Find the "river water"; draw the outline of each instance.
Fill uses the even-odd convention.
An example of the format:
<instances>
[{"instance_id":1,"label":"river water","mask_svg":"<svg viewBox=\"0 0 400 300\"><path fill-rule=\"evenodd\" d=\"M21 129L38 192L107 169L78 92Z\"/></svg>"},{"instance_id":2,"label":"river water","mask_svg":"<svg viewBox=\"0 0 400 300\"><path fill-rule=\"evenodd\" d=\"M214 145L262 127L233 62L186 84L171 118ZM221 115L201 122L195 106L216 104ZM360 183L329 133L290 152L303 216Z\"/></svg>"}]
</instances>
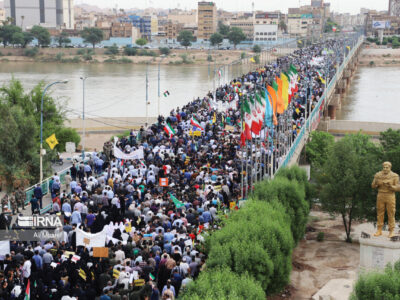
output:
<instances>
[{"instance_id":1,"label":"river water","mask_svg":"<svg viewBox=\"0 0 400 300\"><path fill-rule=\"evenodd\" d=\"M372 122L400 123L400 107L399 103L400 85L400 68L396 67L379 67L375 68L361 67L357 71L353 80L342 103L342 108L335 113L338 120L346 120Z\"/></svg>"},{"instance_id":2,"label":"river water","mask_svg":"<svg viewBox=\"0 0 400 300\"><path fill-rule=\"evenodd\" d=\"M68 107L70 119L76 118L82 114L82 83L79 76L87 76L85 93L87 118L104 117L145 117L145 83L146 65L118 64L68 64L46 63L0 63L0 85L6 84L13 76L21 81L28 91L41 80L48 82L64 79L69 79L69 83L65 85L57 85L51 88L51 93ZM399 123L400 108L398 96L400 92L400 68L389 67L379 68L365 68L359 68L343 101L341 110L337 110L337 119L361 121ZM212 67L210 73L208 66L178 65L180 66L162 65L161 69L161 113L166 114L172 109L185 104L195 97L204 96L212 87ZM149 64L149 116L157 116L158 74L158 66ZM227 69L222 75L222 81L239 74L240 70ZM167 90L171 93L167 98L162 95Z\"/></svg>"},{"instance_id":3,"label":"river water","mask_svg":"<svg viewBox=\"0 0 400 300\"><path fill-rule=\"evenodd\" d=\"M76 118L82 114L83 86L80 76L88 76L85 85L85 109L87 118L100 117L145 117L146 81L146 65L118 64L68 64L46 63L8 63L0 63L0 86L7 84L13 76L21 81L26 89L28 91L39 82L43 80L47 83L68 78L68 84L55 85L51 89L51 94L68 107L70 118ZM160 70L160 86L161 96L160 107L161 113L166 114L172 109L187 103L195 97L205 96L212 87L212 81L209 77L209 66L178 65L180 66L162 65ZM157 116L158 85L158 65L148 65L149 89L149 116ZM168 90L170 94L167 98L162 94Z\"/></svg>"}]
</instances>

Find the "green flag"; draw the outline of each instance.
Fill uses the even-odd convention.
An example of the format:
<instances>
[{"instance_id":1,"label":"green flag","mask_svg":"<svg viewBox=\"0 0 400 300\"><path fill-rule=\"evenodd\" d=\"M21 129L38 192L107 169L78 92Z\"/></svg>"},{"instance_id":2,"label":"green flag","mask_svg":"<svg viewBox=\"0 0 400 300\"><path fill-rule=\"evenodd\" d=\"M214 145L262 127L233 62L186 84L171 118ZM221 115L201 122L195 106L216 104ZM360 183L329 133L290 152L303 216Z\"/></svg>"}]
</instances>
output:
<instances>
[{"instance_id":1,"label":"green flag","mask_svg":"<svg viewBox=\"0 0 400 300\"><path fill-rule=\"evenodd\" d=\"M274 79L272 82L272 88L277 92L279 87L278 86L278 85Z\"/></svg>"},{"instance_id":2,"label":"green flag","mask_svg":"<svg viewBox=\"0 0 400 300\"><path fill-rule=\"evenodd\" d=\"M170 193L169 192L170 196L171 200L172 200L176 207L178 209L184 206L184 204L175 197Z\"/></svg>"}]
</instances>

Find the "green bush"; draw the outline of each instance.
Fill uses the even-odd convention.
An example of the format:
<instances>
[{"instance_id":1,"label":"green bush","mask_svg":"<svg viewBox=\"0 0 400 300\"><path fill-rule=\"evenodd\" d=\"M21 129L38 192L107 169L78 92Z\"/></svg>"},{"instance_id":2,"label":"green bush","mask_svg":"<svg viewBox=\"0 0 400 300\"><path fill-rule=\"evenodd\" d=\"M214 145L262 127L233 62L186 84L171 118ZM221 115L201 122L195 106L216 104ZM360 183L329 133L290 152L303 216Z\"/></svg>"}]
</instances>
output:
<instances>
[{"instance_id":1,"label":"green bush","mask_svg":"<svg viewBox=\"0 0 400 300\"><path fill-rule=\"evenodd\" d=\"M64 53L63 52L59 52L59 54L58 52L55 58L56 61L62 61L62 59L64 55Z\"/></svg>"},{"instance_id":2,"label":"green bush","mask_svg":"<svg viewBox=\"0 0 400 300\"><path fill-rule=\"evenodd\" d=\"M180 56L182 60L182 63L186 64L190 64L194 62L193 61L189 59L187 54L185 53L183 54L180 55Z\"/></svg>"},{"instance_id":3,"label":"green bush","mask_svg":"<svg viewBox=\"0 0 400 300\"><path fill-rule=\"evenodd\" d=\"M158 55L157 54L155 51L142 49L143 50L138 51L137 55L142 56L150 56L154 57Z\"/></svg>"},{"instance_id":4,"label":"green bush","mask_svg":"<svg viewBox=\"0 0 400 300\"><path fill-rule=\"evenodd\" d=\"M65 146L66 142L74 142L76 146L79 145L81 139L79 135L75 129L71 128L63 128L56 131L56 136L59 143L56 147L59 152L65 152Z\"/></svg>"},{"instance_id":5,"label":"green bush","mask_svg":"<svg viewBox=\"0 0 400 300\"><path fill-rule=\"evenodd\" d=\"M84 55L85 53L85 49L78 49L77 51L77 55Z\"/></svg>"},{"instance_id":6,"label":"green bush","mask_svg":"<svg viewBox=\"0 0 400 300\"><path fill-rule=\"evenodd\" d=\"M134 62L130 59L125 57L122 58L117 61L120 63L130 63Z\"/></svg>"},{"instance_id":7,"label":"green bush","mask_svg":"<svg viewBox=\"0 0 400 300\"><path fill-rule=\"evenodd\" d=\"M38 54L39 50L39 49L35 47L36 48L32 48L26 49L25 48L24 55L30 57L34 57Z\"/></svg>"},{"instance_id":8,"label":"green bush","mask_svg":"<svg viewBox=\"0 0 400 300\"><path fill-rule=\"evenodd\" d=\"M83 54L83 59L86 61L91 61L93 58L91 54L85 54L84 56Z\"/></svg>"},{"instance_id":9,"label":"green bush","mask_svg":"<svg viewBox=\"0 0 400 300\"><path fill-rule=\"evenodd\" d=\"M161 47L159 48L160 54L165 55L166 55L166 56L170 54L171 50L167 47Z\"/></svg>"},{"instance_id":10,"label":"green bush","mask_svg":"<svg viewBox=\"0 0 400 300\"><path fill-rule=\"evenodd\" d=\"M124 49L124 54L128 56L133 56L137 55L137 51L138 52L136 48L132 48L126 47Z\"/></svg>"},{"instance_id":11,"label":"green bush","mask_svg":"<svg viewBox=\"0 0 400 300\"><path fill-rule=\"evenodd\" d=\"M324 241L324 232L319 232L317 236L317 241L320 242Z\"/></svg>"},{"instance_id":12,"label":"green bush","mask_svg":"<svg viewBox=\"0 0 400 300\"><path fill-rule=\"evenodd\" d=\"M400 277L399 262L396 262L394 267L388 265L384 271L385 272L377 272L375 271L364 274L361 275L357 281L353 290L353 292L350 298L352 300L396 300L400 299L399 290L400 292Z\"/></svg>"},{"instance_id":13,"label":"green bush","mask_svg":"<svg viewBox=\"0 0 400 300\"><path fill-rule=\"evenodd\" d=\"M253 52L258 53L260 53L262 49L261 48L259 45L254 45L253 50L252 48Z\"/></svg>"},{"instance_id":14,"label":"green bush","mask_svg":"<svg viewBox=\"0 0 400 300\"><path fill-rule=\"evenodd\" d=\"M105 51L106 56L107 55L117 55L119 54L119 50L118 46L115 43L110 47Z\"/></svg>"},{"instance_id":15,"label":"green bush","mask_svg":"<svg viewBox=\"0 0 400 300\"><path fill-rule=\"evenodd\" d=\"M246 54L247 53L243 52L241 54L241 59L242 59L246 58Z\"/></svg>"},{"instance_id":16,"label":"green bush","mask_svg":"<svg viewBox=\"0 0 400 300\"><path fill-rule=\"evenodd\" d=\"M244 208L231 214L223 228L211 235L207 244L209 252L207 263L208 268L212 269L224 267L228 267L234 272L238 274L242 274L246 272L256 280L260 282L263 289L269 293L276 293L288 284L291 270L291 261L292 251L294 244L290 228L290 220L285 212L285 208L279 203L275 201L270 203L249 199Z\"/></svg>"},{"instance_id":17,"label":"green bush","mask_svg":"<svg viewBox=\"0 0 400 300\"><path fill-rule=\"evenodd\" d=\"M212 55L208 55L207 57L207 61L210 62L214 61L213 60Z\"/></svg>"},{"instance_id":18,"label":"green bush","mask_svg":"<svg viewBox=\"0 0 400 300\"><path fill-rule=\"evenodd\" d=\"M298 241L303 238L308 218L309 210L309 204L305 198L305 186L295 180L290 181L289 179L282 177L276 177L271 181L263 181L255 186L254 196L258 199L270 202L274 202L277 198L281 204L282 203L291 219L291 229L296 246Z\"/></svg>"},{"instance_id":19,"label":"green bush","mask_svg":"<svg viewBox=\"0 0 400 300\"><path fill-rule=\"evenodd\" d=\"M185 300L225 300L238 299L265 300L266 298L265 294L259 283L254 281L253 279L246 274L236 274L232 272L227 268L222 269L208 270L202 272L197 280L189 284L180 299Z\"/></svg>"}]
</instances>

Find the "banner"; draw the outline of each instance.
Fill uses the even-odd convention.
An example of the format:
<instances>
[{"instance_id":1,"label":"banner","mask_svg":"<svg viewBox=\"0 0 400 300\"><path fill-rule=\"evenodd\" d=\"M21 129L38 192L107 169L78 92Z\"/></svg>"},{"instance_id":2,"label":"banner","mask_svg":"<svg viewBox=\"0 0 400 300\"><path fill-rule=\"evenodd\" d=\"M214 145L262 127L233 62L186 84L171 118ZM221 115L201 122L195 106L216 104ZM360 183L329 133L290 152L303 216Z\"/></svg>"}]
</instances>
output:
<instances>
[{"instance_id":1,"label":"banner","mask_svg":"<svg viewBox=\"0 0 400 300\"><path fill-rule=\"evenodd\" d=\"M159 181L159 185L162 187L168 187L168 178L160 178Z\"/></svg>"},{"instance_id":2,"label":"banner","mask_svg":"<svg viewBox=\"0 0 400 300\"><path fill-rule=\"evenodd\" d=\"M126 160L143 159L144 159L144 156L143 147L140 147L139 149L128 154L122 152L119 148L118 149L114 143L114 156L117 158Z\"/></svg>"},{"instance_id":3,"label":"banner","mask_svg":"<svg viewBox=\"0 0 400 300\"><path fill-rule=\"evenodd\" d=\"M4 240L6 241L0 241L0 255L3 255L10 254L10 241L8 240Z\"/></svg>"},{"instance_id":4,"label":"banner","mask_svg":"<svg viewBox=\"0 0 400 300\"><path fill-rule=\"evenodd\" d=\"M381 29L390 28L390 21L373 21L372 23L372 27L375 29Z\"/></svg>"},{"instance_id":5,"label":"banner","mask_svg":"<svg viewBox=\"0 0 400 300\"><path fill-rule=\"evenodd\" d=\"M109 248L105 247L94 247L93 250L93 257L101 257L108 258L108 252Z\"/></svg>"},{"instance_id":6,"label":"banner","mask_svg":"<svg viewBox=\"0 0 400 300\"><path fill-rule=\"evenodd\" d=\"M79 246L85 246L93 248L98 247L104 247L106 242L106 231L104 230L98 233L94 234L89 233L85 232L78 228L74 231L76 231L76 245Z\"/></svg>"}]
</instances>

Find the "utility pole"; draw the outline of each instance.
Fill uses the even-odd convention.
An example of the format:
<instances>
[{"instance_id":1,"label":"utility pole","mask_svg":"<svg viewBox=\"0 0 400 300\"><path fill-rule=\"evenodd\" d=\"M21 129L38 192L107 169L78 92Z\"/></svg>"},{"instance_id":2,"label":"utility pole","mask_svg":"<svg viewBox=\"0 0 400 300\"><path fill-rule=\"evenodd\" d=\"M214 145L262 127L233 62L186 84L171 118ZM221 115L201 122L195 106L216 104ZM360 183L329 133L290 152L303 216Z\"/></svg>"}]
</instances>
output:
<instances>
[{"instance_id":1,"label":"utility pole","mask_svg":"<svg viewBox=\"0 0 400 300\"><path fill-rule=\"evenodd\" d=\"M145 128L147 128L148 124L148 62L146 65L146 117Z\"/></svg>"}]
</instances>

